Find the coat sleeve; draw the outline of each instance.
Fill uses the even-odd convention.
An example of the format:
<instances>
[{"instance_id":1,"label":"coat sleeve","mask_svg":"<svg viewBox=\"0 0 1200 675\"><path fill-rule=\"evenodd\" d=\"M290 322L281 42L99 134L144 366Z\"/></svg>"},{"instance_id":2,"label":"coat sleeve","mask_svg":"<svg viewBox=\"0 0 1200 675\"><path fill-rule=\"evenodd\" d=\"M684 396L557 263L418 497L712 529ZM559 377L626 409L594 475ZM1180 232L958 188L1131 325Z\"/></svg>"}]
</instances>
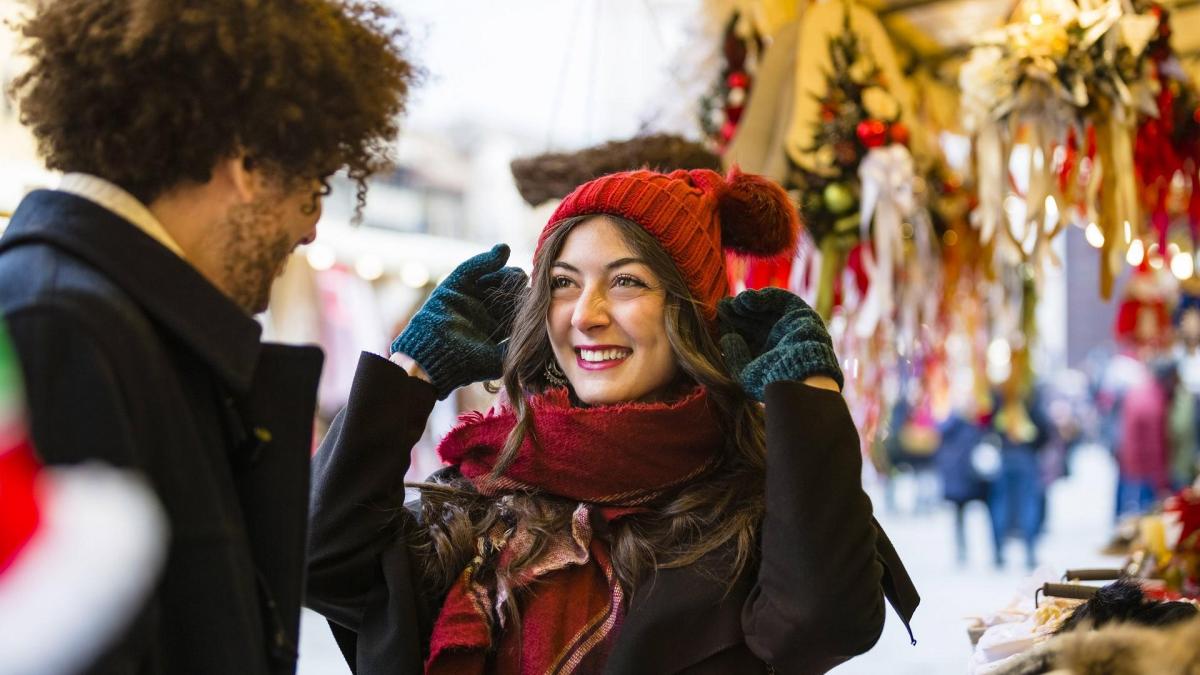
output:
<instances>
[{"instance_id":1,"label":"coat sleeve","mask_svg":"<svg viewBox=\"0 0 1200 675\"><path fill-rule=\"evenodd\" d=\"M766 502L759 576L743 610L743 625L748 645L758 656L785 673L822 673L872 647L881 633L884 619L883 567L876 553L877 535L870 502L861 486L861 458L858 434L841 394L788 381L770 384L766 391L767 447Z\"/></svg>"},{"instance_id":2,"label":"coat sleeve","mask_svg":"<svg viewBox=\"0 0 1200 675\"><path fill-rule=\"evenodd\" d=\"M413 518L403 507L403 480L410 464L410 450L420 438L437 397L432 385L407 375L400 367L376 355L363 352L358 365L347 406L336 417L313 462L313 490L310 507L306 605L343 627L359 633L365 611L379 604L390 580L385 579L382 559L386 549L395 544L405 520Z\"/></svg>"}]
</instances>

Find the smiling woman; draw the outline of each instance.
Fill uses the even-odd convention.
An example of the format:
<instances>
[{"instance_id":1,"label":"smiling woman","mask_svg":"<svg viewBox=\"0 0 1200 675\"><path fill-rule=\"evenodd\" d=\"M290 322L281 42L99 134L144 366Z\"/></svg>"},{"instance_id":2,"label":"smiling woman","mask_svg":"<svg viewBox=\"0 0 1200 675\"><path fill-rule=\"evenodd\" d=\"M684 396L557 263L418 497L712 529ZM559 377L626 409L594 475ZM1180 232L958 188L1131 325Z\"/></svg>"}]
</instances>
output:
<instances>
[{"instance_id":1,"label":"smiling woman","mask_svg":"<svg viewBox=\"0 0 1200 675\"><path fill-rule=\"evenodd\" d=\"M773 288L726 298L725 248L761 255L784 255L795 245L796 213L781 188L757 176L697 171L617 173L588 182L564 200L539 239L528 293L501 246L464 263L433 295L393 347L414 378L384 360L364 355L347 410L339 416L317 457L310 546L309 601L327 616L357 672L456 673L686 673L822 672L870 647L880 634L885 595L907 623L918 600L898 557L874 520L861 484L858 437L841 395L805 383L842 381L828 335L816 313L793 294ZM403 449L418 439L434 395L502 373L506 401L488 413L467 415L437 449L448 467L420 485L421 500L402 510L395 502L396 483L409 466Z\"/></svg>"},{"instance_id":2,"label":"smiling woman","mask_svg":"<svg viewBox=\"0 0 1200 675\"><path fill-rule=\"evenodd\" d=\"M669 293L671 303L677 307L686 288L669 258L640 227L629 221L608 216L581 217L560 228L549 250L560 249L552 265L551 296L546 329L556 359L579 400L589 405L658 400L668 396L679 372L668 336L666 307Z\"/></svg>"}]
</instances>

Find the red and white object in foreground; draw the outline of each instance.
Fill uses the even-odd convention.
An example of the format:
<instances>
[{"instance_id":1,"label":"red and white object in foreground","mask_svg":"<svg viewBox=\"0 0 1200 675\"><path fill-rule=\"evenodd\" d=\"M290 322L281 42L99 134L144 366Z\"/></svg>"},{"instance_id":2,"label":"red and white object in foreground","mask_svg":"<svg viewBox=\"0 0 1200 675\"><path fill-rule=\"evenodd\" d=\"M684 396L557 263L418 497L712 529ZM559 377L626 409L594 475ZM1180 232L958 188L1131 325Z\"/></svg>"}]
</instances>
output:
<instances>
[{"instance_id":1,"label":"red and white object in foreground","mask_svg":"<svg viewBox=\"0 0 1200 675\"><path fill-rule=\"evenodd\" d=\"M43 468L28 442L17 364L0 329L0 673L7 675L66 675L86 669L126 629L157 581L163 564L167 534L166 519L152 490L136 474L97 464Z\"/></svg>"}]
</instances>

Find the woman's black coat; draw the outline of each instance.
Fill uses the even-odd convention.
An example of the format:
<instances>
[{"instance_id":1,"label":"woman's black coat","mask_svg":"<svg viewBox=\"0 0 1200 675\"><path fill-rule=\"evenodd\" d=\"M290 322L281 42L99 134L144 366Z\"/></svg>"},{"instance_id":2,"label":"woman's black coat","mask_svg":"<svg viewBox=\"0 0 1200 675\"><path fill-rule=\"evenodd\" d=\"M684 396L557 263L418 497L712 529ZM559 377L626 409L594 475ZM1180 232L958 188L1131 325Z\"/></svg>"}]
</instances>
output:
<instances>
[{"instance_id":1,"label":"woman's black coat","mask_svg":"<svg viewBox=\"0 0 1200 675\"><path fill-rule=\"evenodd\" d=\"M691 567L661 571L635 591L605 671L611 673L766 673L768 664L780 673L820 673L872 647L883 629L885 594L907 625L919 598L898 556L872 516L870 501L861 488L860 439L841 395L794 382L770 384L766 392L768 465L761 562L741 577L727 595L725 584L700 571L730 552L720 549ZM433 388L379 356L362 355L348 406L338 417L314 461L314 491L311 509L307 605L327 616L352 669L360 675L420 673L439 599L425 597L405 533L419 526L410 512L400 507L411 447L419 438L436 398Z\"/></svg>"}]
</instances>

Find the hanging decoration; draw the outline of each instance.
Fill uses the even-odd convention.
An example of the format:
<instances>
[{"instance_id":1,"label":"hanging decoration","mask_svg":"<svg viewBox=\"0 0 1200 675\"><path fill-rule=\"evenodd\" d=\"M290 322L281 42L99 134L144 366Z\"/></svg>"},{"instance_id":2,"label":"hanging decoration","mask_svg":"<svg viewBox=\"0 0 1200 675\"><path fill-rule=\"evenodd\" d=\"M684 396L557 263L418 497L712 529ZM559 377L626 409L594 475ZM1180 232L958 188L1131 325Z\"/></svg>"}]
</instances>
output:
<instances>
[{"instance_id":1,"label":"hanging decoration","mask_svg":"<svg viewBox=\"0 0 1200 675\"><path fill-rule=\"evenodd\" d=\"M760 3L741 1L729 8L723 33L722 54L722 67L718 79L707 96L702 99L700 109L701 126L710 144L720 153L725 153L733 142L746 109L761 57L768 39L764 33L770 24L768 17L778 13L780 3ZM748 288L754 289L772 286L786 286L790 271L791 261L785 258L757 259L727 252L726 268L730 287L735 293Z\"/></svg>"},{"instance_id":2,"label":"hanging decoration","mask_svg":"<svg viewBox=\"0 0 1200 675\"><path fill-rule=\"evenodd\" d=\"M819 278L814 306L827 318L842 300L840 276L847 264L854 264L859 279L868 280L873 276L890 287L896 240L904 218L911 210L912 161L905 146L909 133L901 118L899 102L889 93L888 83L874 55L883 48L868 48L854 19L863 16L861 8L850 2L817 5L809 9L800 38L801 54L797 64L798 73L810 66L823 69L822 86L814 86L813 71L808 71L807 88L799 87L788 148L792 166L787 185L799 191L801 215L819 252ZM806 131L798 131L796 118L808 107L804 103L815 104L820 113ZM820 60L806 56L813 48L805 40L825 37L825 54ZM878 215L872 246L858 248L863 241L872 241L871 224ZM886 304L890 294L882 288L873 296ZM860 209L865 195L871 202L867 210ZM828 30L833 19L840 30ZM875 245L883 246L883 253L873 250ZM880 305L875 318L886 308Z\"/></svg>"},{"instance_id":3,"label":"hanging decoration","mask_svg":"<svg viewBox=\"0 0 1200 675\"><path fill-rule=\"evenodd\" d=\"M717 136L724 164L764 173L782 182L796 198L806 227L795 259L782 261L729 259L730 286L734 291L771 285L789 287L810 301L828 321L838 353L857 356L843 364L851 384L847 387L850 407L867 446L871 445L894 396L894 375L902 352L913 358L931 336L926 328L941 309L940 281L940 238L927 211L920 165L910 154L912 105L907 85L884 27L871 11L850 0L828 0L798 4L799 14L748 42L754 55L753 86L731 129L732 136ZM754 2L734 3L748 16L755 16Z\"/></svg>"},{"instance_id":4,"label":"hanging decoration","mask_svg":"<svg viewBox=\"0 0 1200 675\"><path fill-rule=\"evenodd\" d=\"M727 21L723 36L723 63L719 77L705 97L701 100L700 113L701 126L710 143L720 152L731 142L740 120L753 83L753 75L759 54L763 48L763 39L740 11L735 10Z\"/></svg>"},{"instance_id":5,"label":"hanging decoration","mask_svg":"<svg viewBox=\"0 0 1200 675\"><path fill-rule=\"evenodd\" d=\"M876 444L903 377L917 377L932 396L986 398L991 387L1015 374L1014 386L1029 387L1029 368L1013 368L1016 358L1035 349L1041 285L1061 262L1055 240L1070 226L1080 226L1103 259L1099 291L1107 298L1125 264L1165 267L1181 279L1193 277L1200 226L1200 102L1170 46L1168 13L1150 0L1014 0L1007 25L983 35L959 70L956 88L944 80L946 69L918 61L902 72L885 30L874 13L853 0L788 3L771 0L726 0L734 18L724 15L726 67L706 107L712 146L720 151L722 164L772 176L792 192L806 226L796 258L769 268L754 261L729 260L731 289L785 286L803 295L826 319L847 376L847 399L867 445ZM769 7L793 6L798 12L764 30L758 17Z\"/></svg>"},{"instance_id":6,"label":"hanging decoration","mask_svg":"<svg viewBox=\"0 0 1200 675\"><path fill-rule=\"evenodd\" d=\"M1197 168L1200 163L1200 102L1178 59L1170 45L1171 33L1168 13L1159 6L1150 9L1160 20L1157 33L1148 48L1148 62L1146 68L1157 93L1154 98L1154 114L1142 117L1139 124L1134 149L1134 160L1143 211L1149 216L1148 249L1155 249L1151 261L1161 258L1178 278L1186 281L1194 271L1193 257L1200 225L1200 189L1196 186Z\"/></svg>"},{"instance_id":7,"label":"hanging decoration","mask_svg":"<svg viewBox=\"0 0 1200 675\"><path fill-rule=\"evenodd\" d=\"M1049 244L1064 228L1066 206L1073 207L1102 233L1101 295L1108 298L1121 264L1122 249L1141 233L1134 173L1133 140L1138 113L1154 114L1153 96L1143 72L1147 47L1159 29L1161 15L1124 0L1020 0L1008 25L983 36L960 72L965 126L974 135L980 203L976 218L985 242L998 234L1011 261L1032 264L1035 275L1051 256ZM1015 180L1012 167L1023 164L1017 175L1028 176L1021 184ZM1079 153L1086 138L1086 153Z\"/></svg>"}]
</instances>

